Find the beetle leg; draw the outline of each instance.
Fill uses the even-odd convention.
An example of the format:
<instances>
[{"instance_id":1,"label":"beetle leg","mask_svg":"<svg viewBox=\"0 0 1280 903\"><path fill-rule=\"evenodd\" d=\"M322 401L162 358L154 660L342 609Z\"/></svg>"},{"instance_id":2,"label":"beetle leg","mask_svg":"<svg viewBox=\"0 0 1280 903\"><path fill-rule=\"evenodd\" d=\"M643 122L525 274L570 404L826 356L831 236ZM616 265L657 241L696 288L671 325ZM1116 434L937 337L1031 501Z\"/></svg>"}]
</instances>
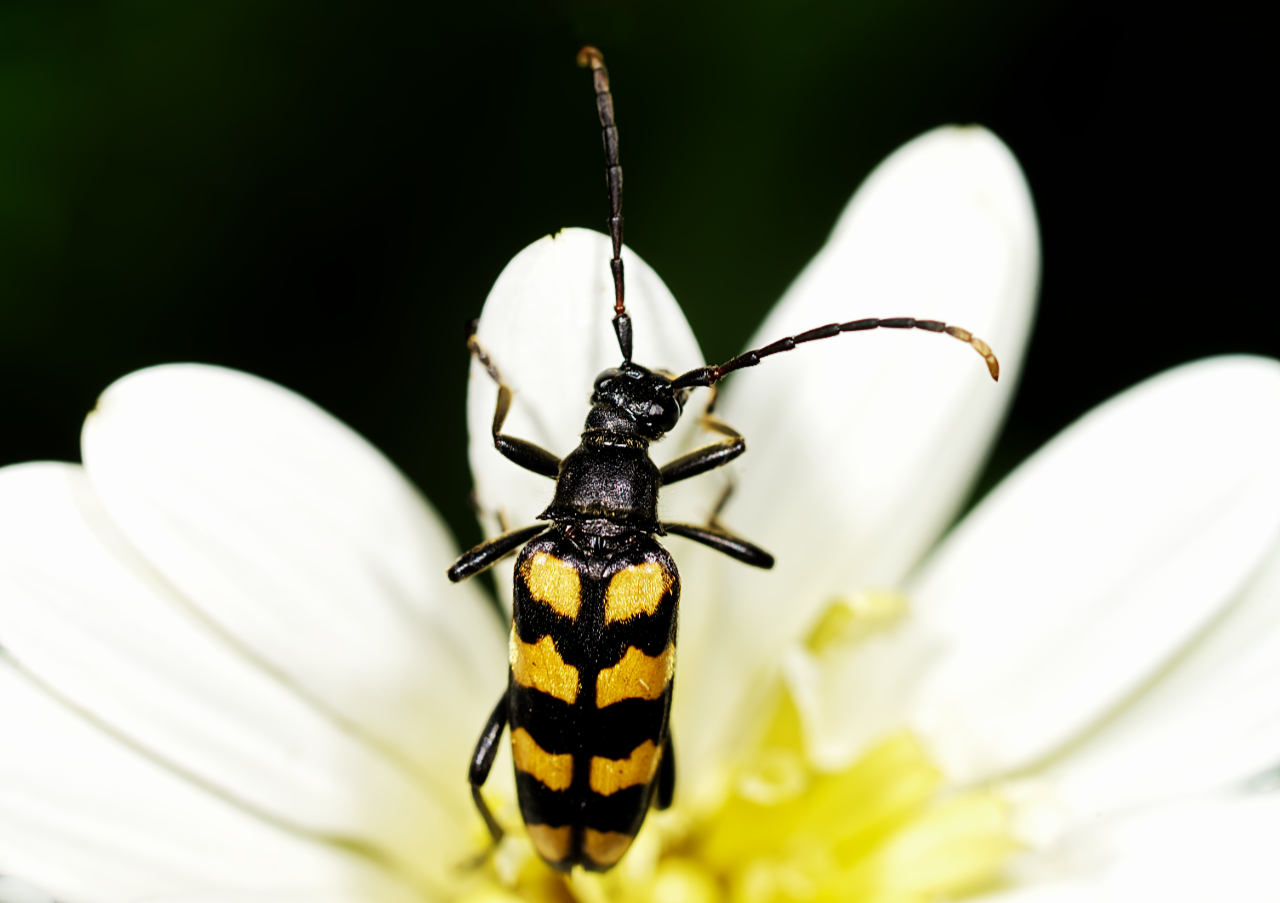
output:
<instances>
[{"instance_id":1,"label":"beetle leg","mask_svg":"<svg viewBox=\"0 0 1280 903\"><path fill-rule=\"evenodd\" d=\"M468 496L468 505L477 517L484 517L487 513L481 505L476 491L474 487ZM500 532L505 533L511 530L510 524L505 509L500 508L495 511L493 515L497 522Z\"/></svg>"},{"instance_id":2,"label":"beetle leg","mask_svg":"<svg viewBox=\"0 0 1280 903\"><path fill-rule=\"evenodd\" d=\"M462 554L447 571L448 578L455 583L477 574L491 566L548 528L549 524L541 523L504 533L477 546Z\"/></svg>"},{"instance_id":3,"label":"beetle leg","mask_svg":"<svg viewBox=\"0 0 1280 903\"><path fill-rule=\"evenodd\" d=\"M745 440L741 434L714 414L717 387L713 386L704 412L699 419L700 425L705 429L725 435L727 439L701 447L666 464L660 471L665 486L725 465L745 452Z\"/></svg>"},{"instance_id":4,"label":"beetle leg","mask_svg":"<svg viewBox=\"0 0 1280 903\"><path fill-rule=\"evenodd\" d=\"M745 452L745 441L742 436L737 436L704 446L669 462L660 469L662 484L667 485L698 475L726 464Z\"/></svg>"},{"instance_id":5,"label":"beetle leg","mask_svg":"<svg viewBox=\"0 0 1280 903\"><path fill-rule=\"evenodd\" d=\"M719 521L719 516L733 492L735 485L731 480L725 487L710 514L706 525L702 526L677 522L673 523L663 522L663 531L690 539L708 546L746 564L764 569L771 569L776 561L771 554L724 528Z\"/></svg>"},{"instance_id":6,"label":"beetle leg","mask_svg":"<svg viewBox=\"0 0 1280 903\"><path fill-rule=\"evenodd\" d=\"M724 487L708 518L708 526L717 527L721 527L719 518L736 487L735 483L731 478Z\"/></svg>"},{"instance_id":7,"label":"beetle leg","mask_svg":"<svg viewBox=\"0 0 1280 903\"><path fill-rule=\"evenodd\" d=\"M492 435L495 448L509 460L530 471L555 479L559 475L560 458L549 451L531 442L504 434L501 430L509 411L513 394L512 389L503 380L499 371L488 354L475 338L474 331L477 321L471 321L467 347L498 386L498 396L492 426Z\"/></svg>"},{"instance_id":8,"label":"beetle leg","mask_svg":"<svg viewBox=\"0 0 1280 903\"><path fill-rule=\"evenodd\" d=\"M470 763L469 778L473 800L496 846L504 835L504 831L493 815L482 795L480 789L487 779L499 750L498 743L508 720L508 688L503 694L485 726L478 740Z\"/></svg>"},{"instance_id":9,"label":"beetle leg","mask_svg":"<svg viewBox=\"0 0 1280 903\"><path fill-rule=\"evenodd\" d=\"M741 437L741 433L713 413L714 398L708 404L707 408L699 419L699 425L703 428L727 436L735 438Z\"/></svg>"},{"instance_id":10,"label":"beetle leg","mask_svg":"<svg viewBox=\"0 0 1280 903\"><path fill-rule=\"evenodd\" d=\"M657 790L655 797L655 805L657 809L662 810L669 808L673 801L676 773L671 733L669 729L664 744L659 768Z\"/></svg>"},{"instance_id":11,"label":"beetle leg","mask_svg":"<svg viewBox=\"0 0 1280 903\"><path fill-rule=\"evenodd\" d=\"M772 555L755 545L718 526L700 526L691 524L663 522L662 527L665 532L684 537L708 546L746 564L764 569L771 569L776 561Z\"/></svg>"}]
</instances>

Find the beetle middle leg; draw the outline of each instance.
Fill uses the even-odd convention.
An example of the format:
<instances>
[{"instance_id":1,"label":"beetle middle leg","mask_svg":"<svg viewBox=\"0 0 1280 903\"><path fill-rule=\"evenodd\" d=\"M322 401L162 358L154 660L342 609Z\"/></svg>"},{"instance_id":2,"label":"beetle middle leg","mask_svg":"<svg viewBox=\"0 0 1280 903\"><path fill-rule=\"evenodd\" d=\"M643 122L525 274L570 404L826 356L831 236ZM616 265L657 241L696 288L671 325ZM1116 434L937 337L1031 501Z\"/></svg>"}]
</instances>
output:
<instances>
[{"instance_id":1,"label":"beetle middle leg","mask_svg":"<svg viewBox=\"0 0 1280 903\"><path fill-rule=\"evenodd\" d=\"M480 789L487 780L499 750L499 741L508 721L509 688L503 694L488 720L477 742L469 768L469 780L473 800L496 846L502 839L505 832L492 813L482 795Z\"/></svg>"},{"instance_id":2,"label":"beetle middle leg","mask_svg":"<svg viewBox=\"0 0 1280 903\"><path fill-rule=\"evenodd\" d=\"M502 433L502 427L509 412L513 394L512 388L504 382L499 371L487 352L478 342L475 336L475 327L479 321L471 321L466 346L498 386L498 396L492 426L492 435L495 448L509 460L528 470L553 479L559 475L560 458L534 443Z\"/></svg>"}]
</instances>

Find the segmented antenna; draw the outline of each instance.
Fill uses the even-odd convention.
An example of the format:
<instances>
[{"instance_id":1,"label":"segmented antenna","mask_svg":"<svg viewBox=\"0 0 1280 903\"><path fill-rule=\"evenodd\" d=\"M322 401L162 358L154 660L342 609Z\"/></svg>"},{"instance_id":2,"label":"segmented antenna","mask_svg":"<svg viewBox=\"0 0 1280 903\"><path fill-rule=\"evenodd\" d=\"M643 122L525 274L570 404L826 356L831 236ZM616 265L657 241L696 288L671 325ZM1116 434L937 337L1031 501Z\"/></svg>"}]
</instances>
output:
<instances>
[{"instance_id":1,"label":"segmented antenna","mask_svg":"<svg viewBox=\"0 0 1280 903\"><path fill-rule=\"evenodd\" d=\"M601 51L592 46L585 46L578 52L577 61L579 67L591 67L607 165L607 179L611 213L608 223L614 253L610 263L615 287L615 317L612 321L624 361L630 363L632 356L632 330L630 318L625 309L623 264L621 257L623 226L621 211L623 176L618 153L618 138L608 74Z\"/></svg>"},{"instance_id":2,"label":"segmented antenna","mask_svg":"<svg viewBox=\"0 0 1280 903\"><path fill-rule=\"evenodd\" d=\"M733 371L758 365L762 359L771 355L792 350L799 344L833 337L842 333L884 328L901 329L919 329L931 332L943 332L972 346L985 360L993 380L999 380L999 363L991 348L982 340L963 328L934 320L921 320L906 317L885 319L867 318L840 324L831 324L813 329L795 336L783 338L762 348L748 351L721 365L698 368L675 378L672 389L712 386Z\"/></svg>"}]
</instances>

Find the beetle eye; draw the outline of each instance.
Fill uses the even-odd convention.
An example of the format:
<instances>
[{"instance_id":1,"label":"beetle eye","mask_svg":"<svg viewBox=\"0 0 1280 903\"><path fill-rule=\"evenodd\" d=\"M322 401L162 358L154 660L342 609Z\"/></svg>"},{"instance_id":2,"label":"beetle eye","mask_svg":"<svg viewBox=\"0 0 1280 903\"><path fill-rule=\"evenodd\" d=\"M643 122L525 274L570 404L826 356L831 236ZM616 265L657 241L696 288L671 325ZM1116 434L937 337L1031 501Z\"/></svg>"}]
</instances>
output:
<instances>
[{"instance_id":1,"label":"beetle eye","mask_svg":"<svg viewBox=\"0 0 1280 903\"><path fill-rule=\"evenodd\" d=\"M648 420L662 433L670 432L677 424L681 415L681 406L674 398L669 401L659 402L650 406L648 413Z\"/></svg>"},{"instance_id":2,"label":"beetle eye","mask_svg":"<svg viewBox=\"0 0 1280 903\"><path fill-rule=\"evenodd\" d=\"M597 376L594 385L594 391L599 392L607 389L614 379L622 375L619 370L612 368L604 371Z\"/></svg>"}]
</instances>

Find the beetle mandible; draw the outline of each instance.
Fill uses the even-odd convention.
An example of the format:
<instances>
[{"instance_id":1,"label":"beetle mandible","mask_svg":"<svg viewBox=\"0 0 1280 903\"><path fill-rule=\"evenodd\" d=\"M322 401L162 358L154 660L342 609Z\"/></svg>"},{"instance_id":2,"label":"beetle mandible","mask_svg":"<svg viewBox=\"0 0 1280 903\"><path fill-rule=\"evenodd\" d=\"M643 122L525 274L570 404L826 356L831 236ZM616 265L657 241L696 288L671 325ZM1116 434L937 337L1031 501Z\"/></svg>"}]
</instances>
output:
<instances>
[{"instance_id":1,"label":"beetle mandible","mask_svg":"<svg viewBox=\"0 0 1280 903\"><path fill-rule=\"evenodd\" d=\"M669 724L680 582L676 563L654 536L673 534L704 544L750 566L772 568L772 555L720 526L714 513L705 525L659 521L657 503L660 488L723 466L746 452L745 438L713 414L714 386L728 374L808 342L875 328L916 329L949 334L978 350L996 380L1000 367L989 346L966 330L934 320L870 318L822 326L744 353L721 365L700 367L679 376L632 362L632 324L624 303L622 179L609 78L600 51L588 45L579 52L578 63L591 68L606 155L615 297L613 326L623 361L597 376L579 446L562 459L542 447L502 432L513 394L493 360L471 334L467 346L499 387L491 434L496 449L512 463L556 481L552 500L534 525L506 532L464 553L447 571L454 583L481 572L517 549L508 684L477 742L468 771L473 799L496 845L505 833L481 795L505 727L510 726L519 805L533 847L553 869L607 871L630 847L651 805L668 808L675 790L675 764ZM725 437L657 467L648 450L676 426L693 388L713 388L701 424Z\"/></svg>"}]
</instances>

